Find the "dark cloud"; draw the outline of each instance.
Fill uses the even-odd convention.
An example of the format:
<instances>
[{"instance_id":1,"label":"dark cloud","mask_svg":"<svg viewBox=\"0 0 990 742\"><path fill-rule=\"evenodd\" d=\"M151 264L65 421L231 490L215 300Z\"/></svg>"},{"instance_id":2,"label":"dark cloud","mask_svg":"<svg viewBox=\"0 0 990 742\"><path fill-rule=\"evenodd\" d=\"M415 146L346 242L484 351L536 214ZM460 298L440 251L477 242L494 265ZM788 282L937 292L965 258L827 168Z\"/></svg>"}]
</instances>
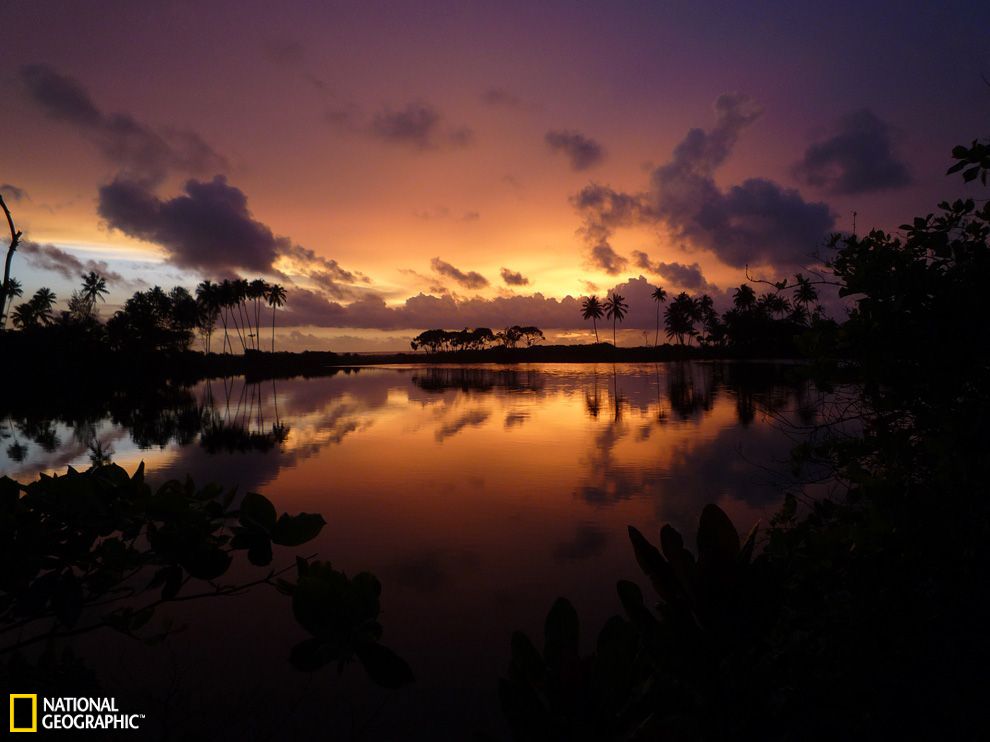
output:
<instances>
[{"instance_id":1,"label":"dark cloud","mask_svg":"<svg viewBox=\"0 0 990 742\"><path fill-rule=\"evenodd\" d=\"M474 271L464 272L449 263L443 261L438 257L434 257L431 262L431 266L434 271L455 281L466 288L471 289L479 289L489 285L489 281L482 275Z\"/></svg>"},{"instance_id":2,"label":"dark cloud","mask_svg":"<svg viewBox=\"0 0 990 742\"><path fill-rule=\"evenodd\" d=\"M522 286L527 285L530 283L529 279L519 272L515 271L503 267L501 270L501 277L506 284L512 286Z\"/></svg>"},{"instance_id":3,"label":"dark cloud","mask_svg":"<svg viewBox=\"0 0 990 742\"><path fill-rule=\"evenodd\" d=\"M655 263L651 262L648 254L642 251L633 251L632 255L636 266L654 273L675 286L692 291L705 291L717 289L705 279L702 270L697 262L690 265L676 262L667 262L659 261Z\"/></svg>"},{"instance_id":4,"label":"dark cloud","mask_svg":"<svg viewBox=\"0 0 990 742\"><path fill-rule=\"evenodd\" d=\"M295 287L289 293L286 308L279 320L279 326L294 326L345 327L394 330L407 329L482 327L499 328L515 324L532 325L547 328L580 326L580 304L576 298L568 296L558 300L538 293L527 296L518 295L488 299L479 298L457 299L449 295L438 296L421 293L408 298L399 306L389 306L381 296L367 294L347 304L329 300L323 293Z\"/></svg>"},{"instance_id":5,"label":"dark cloud","mask_svg":"<svg viewBox=\"0 0 990 742\"><path fill-rule=\"evenodd\" d=\"M610 275L616 275L622 272L628 263L628 259L620 255L608 244L599 244L592 247L590 253L589 257L591 265L596 268L604 271Z\"/></svg>"},{"instance_id":6,"label":"dark cloud","mask_svg":"<svg viewBox=\"0 0 990 742\"><path fill-rule=\"evenodd\" d=\"M526 107L523 101L517 96L504 88L498 87L490 87L483 92L481 96L481 100L488 105L512 108L521 109Z\"/></svg>"},{"instance_id":7,"label":"dark cloud","mask_svg":"<svg viewBox=\"0 0 990 742\"><path fill-rule=\"evenodd\" d=\"M120 274L110 269L108 264L104 261L82 260L74 255L51 244L43 244L27 241L20 244L19 250L30 265L40 270L53 272L68 280L74 280L91 271L98 273L107 279L108 283L116 283L125 284L130 283Z\"/></svg>"},{"instance_id":8,"label":"dark cloud","mask_svg":"<svg viewBox=\"0 0 990 742\"><path fill-rule=\"evenodd\" d=\"M693 248L711 251L728 265L769 264L784 268L803 264L821 246L834 224L834 216L826 204L806 202L796 190L787 189L768 179L753 178L724 190L715 183L714 172L727 160L741 132L758 118L760 110L745 96L723 95L716 102L716 123L710 130L692 129L674 151L671 160L653 170L649 192L636 194L619 192L605 186L589 185L571 200L585 219L580 231L591 248L594 262L607 264L614 253L608 241L616 228L637 225L661 226Z\"/></svg>"},{"instance_id":9,"label":"dark cloud","mask_svg":"<svg viewBox=\"0 0 990 742\"><path fill-rule=\"evenodd\" d=\"M449 127L445 125L442 114L431 104L420 102L412 102L399 109L386 108L374 115L364 130L371 135L383 141L411 147L418 150L432 150L444 147L462 147L473 143L474 132L466 126ZM353 114L349 120L353 126Z\"/></svg>"},{"instance_id":10,"label":"dark cloud","mask_svg":"<svg viewBox=\"0 0 990 742\"><path fill-rule=\"evenodd\" d=\"M605 153L603 147L597 142L574 130L550 130L545 135L545 142L550 149L555 152L561 152L567 156L573 169L579 171L588 169L598 164L603 160Z\"/></svg>"},{"instance_id":11,"label":"dark cloud","mask_svg":"<svg viewBox=\"0 0 990 742\"><path fill-rule=\"evenodd\" d=\"M332 300L323 293L298 287L290 289L285 309L280 311L278 323L280 327L306 326L419 331L429 328L460 329L464 327L489 327L497 329L515 324L537 326L543 329L588 328L581 315L580 299L569 295L561 299L547 297L542 294L500 296L489 299L480 297L458 298L448 294L439 296L420 293L397 305L389 305L383 297L368 292L347 304ZM651 329L655 327L655 303L651 297L654 285L642 275L612 287L601 287L605 292L616 291L624 296L631 309L622 324L625 329ZM725 292L711 292L717 307L727 307L730 300Z\"/></svg>"},{"instance_id":12,"label":"dark cloud","mask_svg":"<svg viewBox=\"0 0 990 742\"><path fill-rule=\"evenodd\" d=\"M0 195L7 196L11 201L18 201L27 198L27 192L23 189L8 183L0 184Z\"/></svg>"},{"instance_id":13,"label":"dark cloud","mask_svg":"<svg viewBox=\"0 0 990 742\"><path fill-rule=\"evenodd\" d=\"M617 228L631 226L651 220L652 215L643 197L620 192L610 187L591 183L570 199L572 203L584 217L584 222L578 232L589 246L589 263L594 267L600 268L615 276L625 267L627 260L616 253L609 241Z\"/></svg>"},{"instance_id":14,"label":"dark cloud","mask_svg":"<svg viewBox=\"0 0 990 742\"><path fill-rule=\"evenodd\" d=\"M912 181L908 166L896 156L893 145L894 129L868 109L862 109L846 116L839 122L836 133L829 138L809 146L802 160L794 166L794 176L804 184L822 189L832 194L845 195L899 188L909 185Z\"/></svg>"},{"instance_id":15,"label":"dark cloud","mask_svg":"<svg viewBox=\"0 0 990 742\"><path fill-rule=\"evenodd\" d=\"M335 298L349 298L352 294L342 283L368 282L367 276L343 269L336 261L316 255L313 251L293 243L286 237L276 236L268 226L254 219L248 207L247 196L238 188L229 184L224 176L216 176L210 181L189 180L185 185L185 194L163 201L145 184L120 178L100 188L98 212L109 226L133 237L157 244L165 248L171 261L178 266L222 274L242 270L257 273L276 273L275 262L280 258L290 259L299 271L308 276Z\"/></svg>"},{"instance_id":16,"label":"dark cloud","mask_svg":"<svg viewBox=\"0 0 990 742\"><path fill-rule=\"evenodd\" d=\"M95 105L86 89L76 79L60 74L47 65L36 64L20 67L20 78L29 98L50 118L74 126L97 147L108 161L121 168L128 179L154 183L159 182L172 170L193 174L224 169L227 162L193 131L170 128L155 130L125 113L106 114Z\"/></svg>"}]
</instances>

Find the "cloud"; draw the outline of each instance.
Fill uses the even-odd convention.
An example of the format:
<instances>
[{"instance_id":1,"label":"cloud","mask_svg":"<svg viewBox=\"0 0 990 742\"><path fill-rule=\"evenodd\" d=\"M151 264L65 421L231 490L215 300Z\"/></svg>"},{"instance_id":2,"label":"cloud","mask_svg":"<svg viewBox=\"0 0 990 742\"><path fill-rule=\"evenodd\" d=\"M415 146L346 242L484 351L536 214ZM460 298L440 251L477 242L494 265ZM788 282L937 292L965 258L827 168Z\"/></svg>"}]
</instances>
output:
<instances>
[{"instance_id":1,"label":"cloud","mask_svg":"<svg viewBox=\"0 0 990 742\"><path fill-rule=\"evenodd\" d=\"M585 187L577 194L571 197L571 202L584 217L584 221L578 232L589 246L588 260L590 265L603 270L612 275L620 273L627 263L627 259L619 255L610 244L610 240L616 229L650 221L654 219L643 197L620 192L610 187L592 183Z\"/></svg>"},{"instance_id":2,"label":"cloud","mask_svg":"<svg viewBox=\"0 0 990 742\"><path fill-rule=\"evenodd\" d=\"M387 106L372 116L370 120L366 120L354 106L331 109L324 115L328 123L342 129L365 134L381 141L421 151L467 147L474 142L474 131L467 126L448 124L440 111L434 105L421 101L414 101L396 109Z\"/></svg>"},{"instance_id":3,"label":"cloud","mask_svg":"<svg viewBox=\"0 0 990 742\"><path fill-rule=\"evenodd\" d=\"M8 183L0 184L0 195L6 196L13 201L20 201L28 197L27 192L23 189Z\"/></svg>"},{"instance_id":4,"label":"cloud","mask_svg":"<svg viewBox=\"0 0 990 742\"><path fill-rule=\"evenodd\" d=\"M108 283L115 283L126 284L131 283L120 274L110 269L105 261L81 260L74 255L51 244L43 244L27 241L20 244L19 250L30 265L40 270L53 272L68 280L74 280L91 271L98 273L107 279Z\"/></svg>"},{"instance_id":5,"label":"cloud","mask_svg":"<svg viewBox=\"0 0 990 742\"><path fill-rule=\"evenodd\" d=\"M61 74L45 64L22 65L18 73L29 98L50 118L73 126L97 147L106 160L121 168L128 179L154 183L160 182L170 171L198 174L227 168L226 161L193 131L170 128L155 130L126 113L106 114L96 106L86 89L75 79Z\"/></svg>"},{"instance_id":6,"label":"cloud","mask_svg":"<svg viewBox=\"0 0 990 742\"><path fill-rule=\"evenodd\" d=\"M841 118L834 136L809 146L800 162L794 166L795 177L804 184L838 195L846 195L900 188L909 185L912 181L908 166L894 154L894 129L868 109L862 109Z\"/></svg>"},{"instance_id":7,"label":"cloud","mask_svg":"<svg viewBox=\"0 0 990 742\"><path fill-rule=\"evenodd\" d=\"M514 272L507 268L503 267L501 270L501 276L505 284L512 286L522 286L527 285L530 283L529 279L519 272Z\"/></svg>"},{"instance_id":8,"label":"cloud","mask_svg":"<svg viewBox=\"0 0 990 742\"><path fill-rule=\"evenodd\" d=\"M489 281L482 275L474 271L464 272L449 263L443 261L438 257L434 257L431 262L431 266L434 271L455 281L466 288L471 289L479 289L489 285Z\"/></svg>"},{"instance_id":9,"label":"cloud","mask_svg":"<svg viewBox=\"0 0 990 742\"><path fill-rule=\"evenodd\" d=\"M799 192L763 178L752 178L724 190L715 183L714 173L727 160L742 131L759 118L760 110L744 95L723 95L715 102L716 123L710 130L692 129L676 147L669 162L654 169L647 192L630 194L592 183L572 198L572 202L585 219L579 231L589 245L594 263L609 265L615 252L608 242L617 228L637 225L662 226L674 238L694 248L710 251L728 265L736 267L771 264L781 269L801 265L825 240L834 223L834 215L825 203L804 201Z\"/></svg>"},{"instance_id":10,"label":"cloud","mask_svg":"<svg viewBox=\"0 0 990 742\"><path fill-rule=\"evenodd\" d=\"M369 282L366 276L343 269L336 261L318 256L311 250L293 243L286 237L276 236L268 226L254 219L248 207L247 196L238 188L229 184L224 176L218 176L209 181L188 180L182 195L162 200L145 184L120 178L100 188L98 211L109 227L163 247L175 265L215 274L242 270L257 273L278 273L275 263L286 259L300 272L308 276L335 298L347 298L353 294L339 283Z\"/></svg>"},{"instance_id":11,"label":"cloud","mask_svg":"<svg viewBox=\"0 0 990 742\"><path fill-rule=\"evenodd\" d=\"M460 329L464 327L487 327L498 329L513 325L534 325L544 329L591 328L581 317L581 299L569 295L558 299L541 294L500 296L488 299L480 297L460 298L449 295L436 296L420 293L397 305L388 305L383 297L368 292L347 304L329 299L323 292L297 287L288 292L286 308L279 310L278 327L306 326L419 331L429 328ZM631 310L622 324L623 329L651 329L655 327L655 303L651 296L654 285L643 276L624 281L605 293L615 291L626 298ZM725 293L714 293L713 297L719 307L728 305L729 299Z\"/></svg>"},{"instance_id":12,"label":"cloud","mask_svg":"<svg viewBox=\"0 0 990 742\"><path fill-rule=\"evenodd\" d=\"M517 109L523 109L527 105L517 96L504 88L498 87L490 87L483 92L480 99L485 103L492 106L498 106Z\"/></svg>"},{"instance_id":13,"label":"cloud","mask_svg":"<svg viewBox=\"0 0 990 742\"><path fill-rule=\"evenodd\" d=\"M651 263L648 254L642 251L633 251L632 255L636 266L658 275L675 286L692 291L702 291L717 290L717 288L706 280L700 267L697 262L690 265L676 262L661 262Z\"/></svg>"},{"instance_id":14,"label":"cloud","mask_svg":"<svg viewBox=\"0 0 990 742\"><path fill-rule=\"evenodd\" d=\"M582 171L590 168L598 164L604 159L605 151L599 143L574 130L550 130L545 135L545 142L552 151L564 153L569 159L573 170Z\"/></svg>"}]
</instances>

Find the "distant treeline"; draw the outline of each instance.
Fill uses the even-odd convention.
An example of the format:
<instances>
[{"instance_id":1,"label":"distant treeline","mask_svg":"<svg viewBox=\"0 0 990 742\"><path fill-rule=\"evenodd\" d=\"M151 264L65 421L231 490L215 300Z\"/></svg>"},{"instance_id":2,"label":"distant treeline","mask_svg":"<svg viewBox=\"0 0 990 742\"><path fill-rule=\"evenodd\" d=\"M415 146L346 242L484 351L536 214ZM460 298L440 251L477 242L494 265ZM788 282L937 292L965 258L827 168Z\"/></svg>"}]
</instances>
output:
<instances>
[{"instance_id":1,"label":"distant treeline","mask_svg":"<svg viewBox=\"0 0 990 742\"><path fill-rule=\"evenodd\" d=\"M413 339L410 344L413 350L423 349L433 353L466 350L481 350L492 347L514 348L523 341L527 348L545 339L543 332L535 326L523 326L515 325L494 333L491 328L464 329L460 331L448 331L441 329L433 329L425 331Z\"/></svg>"},{"instance_id":2,"label":"distant treeline","mask_svg":"<svg viewBox=\"0 0 990 742\"><path fill-rule=\"evenodd\" d=\"M199 284L194 295L179 285L167 291L158 286L134 293L105 323L100 320L98 306L108 292L106 278L92 271L82 277L82 285L69 299L67 309L56 313L54 307L57 297L49 288L41 288L28 300L11 309L14 299L23 293L19 282L9 278L4 287L7 296L0 324L5 330L8 316L31 346L58 344L66 350L101 349L117 352L144 353L174 353L189 350L197 334L201 337L205 351L211 352L214 333L222 329L222 352L234 352L235 346L243 352L262 349L262 323L267 317L266 306L271 308L271 351L275 349L274 337L276 309L286 303L286 289L259 279L226 280L217 283L207 280Z\"/></svg>"}]
</instances>

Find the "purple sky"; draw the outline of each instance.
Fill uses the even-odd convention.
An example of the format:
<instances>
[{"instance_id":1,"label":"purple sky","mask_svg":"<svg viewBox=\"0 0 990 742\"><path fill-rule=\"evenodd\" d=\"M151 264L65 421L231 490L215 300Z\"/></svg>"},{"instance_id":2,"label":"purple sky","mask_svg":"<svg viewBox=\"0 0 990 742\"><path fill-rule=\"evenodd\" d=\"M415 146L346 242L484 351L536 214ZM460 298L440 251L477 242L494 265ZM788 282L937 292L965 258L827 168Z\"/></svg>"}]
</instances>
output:
<instances>
[{"instance_id":1,"label":"purple sky","mask_svg":"<svg viewBox=\"0 0 990 742\"><path fill-rule=\"evenodd\" d=\"M636 301L627 328L652 327L649 284L721 295L743 279L744 266L769 277L808 263L830 231L870 226L890 228L968 189L944 174L953 145L988 135L990 58L982 3L340 3L240 2L9 2L4 5L0 73L3 86L0 186L28 242L13 269L28 294L45 284L66 300L80 272L94 267L112 277L107 313L135 289L234 275L263 276L288 286L284 341L294 347L374 348L405 345L410 334L427 326L534 324L579 329L578 299L619 286Z\"/></svg>"}]
</instances>

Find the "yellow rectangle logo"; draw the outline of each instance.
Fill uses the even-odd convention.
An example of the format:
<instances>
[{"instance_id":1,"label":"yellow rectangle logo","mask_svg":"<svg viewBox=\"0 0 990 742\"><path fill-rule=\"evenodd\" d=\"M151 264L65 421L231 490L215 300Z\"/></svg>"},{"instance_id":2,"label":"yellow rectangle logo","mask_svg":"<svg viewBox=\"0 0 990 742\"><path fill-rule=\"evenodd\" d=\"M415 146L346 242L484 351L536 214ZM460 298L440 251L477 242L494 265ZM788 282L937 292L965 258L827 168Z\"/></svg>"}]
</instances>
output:
<instances>
[{"instance_id":1,"label":"yellow rectangle logo","mask_svg":"<svg viewBox=\"0 0 990 742\"><path fill-rule=\"evenodd\" d=\"M9 702L10 706L9 711L9 729L11 733L26 732L37 732L37 716L38 698L37 694L9 694ZM30 726L24 726L27 714L26 709L27 702L30 702ZM17 727L18 722L22 725Z\"/></svg>"}]
</instances>

